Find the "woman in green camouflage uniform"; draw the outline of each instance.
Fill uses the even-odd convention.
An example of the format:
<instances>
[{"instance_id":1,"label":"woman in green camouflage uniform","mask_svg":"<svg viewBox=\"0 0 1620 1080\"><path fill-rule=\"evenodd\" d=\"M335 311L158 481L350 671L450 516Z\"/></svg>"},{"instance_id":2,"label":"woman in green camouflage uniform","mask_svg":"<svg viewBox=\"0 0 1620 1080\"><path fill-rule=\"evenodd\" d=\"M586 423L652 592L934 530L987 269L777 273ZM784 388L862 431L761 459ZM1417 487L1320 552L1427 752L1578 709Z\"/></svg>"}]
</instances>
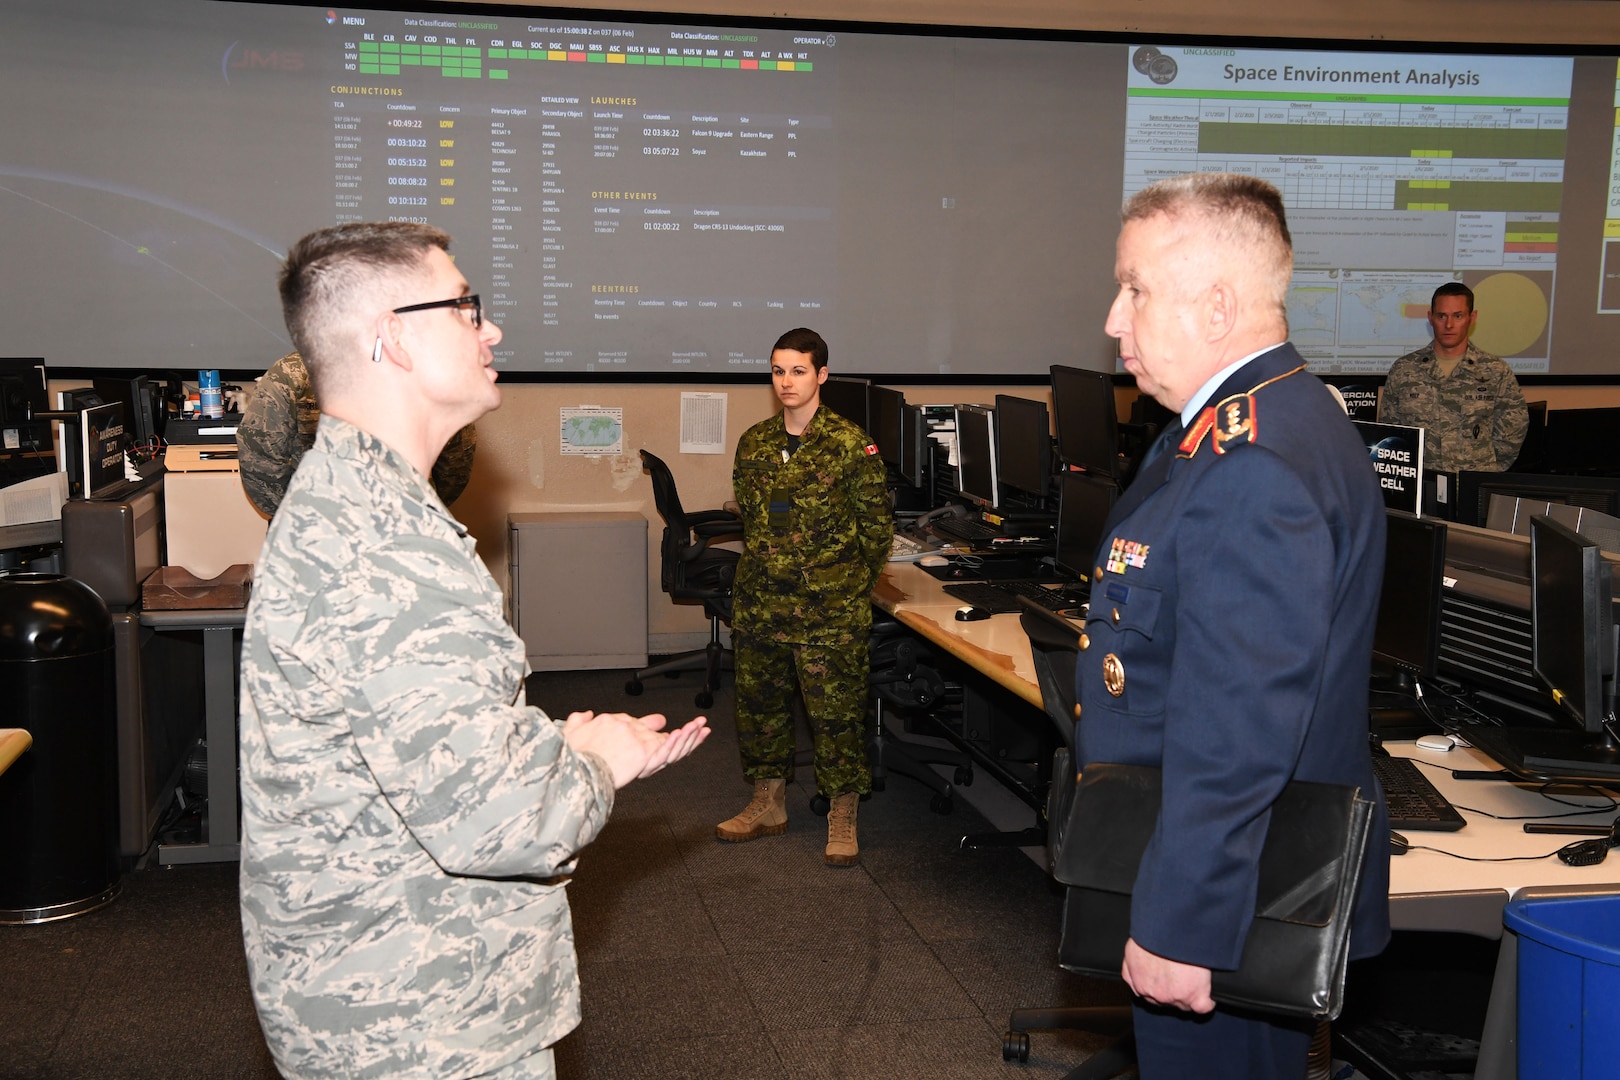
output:
<instances>
[{"instance_id":1,"label":"woman in green camouflage uniform","mask_svg":"<svg viewBox=\"0 0 1620 1080\"><path fill-rule=\"evenodd\" d=\"M831 800L825 858L830 865L851 865L858 857L855 822L858 798L871 789L864 730L869 669L870 593L885 565L894 531L883 465L867 432L820 405L820 387L827 377L827 345L815 331L799 328L781 336L771 354L772 382L784 411L750 428L739 440L734 467L735 496L744 525L745 546L735 581L733 629L736 673L737 723L744 773L755 784L754 798L741 813L716 827L719 839L740 842L786 831L785 786L793 771L794 737L791 703L795 693L802 695L814 734L817 788Z\"/></svg>"}]
</instances>

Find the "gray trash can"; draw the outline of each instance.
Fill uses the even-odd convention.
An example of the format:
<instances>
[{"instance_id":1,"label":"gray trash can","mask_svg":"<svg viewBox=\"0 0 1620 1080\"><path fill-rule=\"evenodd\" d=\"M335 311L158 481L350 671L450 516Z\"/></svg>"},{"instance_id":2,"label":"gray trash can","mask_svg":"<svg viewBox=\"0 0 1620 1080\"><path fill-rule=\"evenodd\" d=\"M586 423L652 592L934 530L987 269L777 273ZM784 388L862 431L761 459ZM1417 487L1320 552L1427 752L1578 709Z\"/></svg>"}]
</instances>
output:
<instances>
[{"instance_id":1,"label":"gray trash can","mask_svg":"<svg viewBox=\"0 0 1620 1080\"><path fill-rule=\"evenodd\" d=\"M84 913L109 903L119 892L117 737L113 626L105 604L93 590L75 579L53 574L0 574L0 711L4 726L22 727L32 734L33 744L0 778L0 923L37 923Z\"/></svg>"}]
</instances>

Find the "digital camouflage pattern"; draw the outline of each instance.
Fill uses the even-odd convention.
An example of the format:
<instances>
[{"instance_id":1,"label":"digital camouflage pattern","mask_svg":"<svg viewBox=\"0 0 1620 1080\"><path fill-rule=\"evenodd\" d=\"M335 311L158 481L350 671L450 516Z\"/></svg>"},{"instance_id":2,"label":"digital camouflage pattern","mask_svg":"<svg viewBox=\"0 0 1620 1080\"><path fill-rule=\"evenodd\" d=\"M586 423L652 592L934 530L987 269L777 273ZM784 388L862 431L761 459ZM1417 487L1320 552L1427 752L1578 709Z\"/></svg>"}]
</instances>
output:
<instances>
[{"instance_id":1,"label":"digital camouflage pattern","mask_svg":"<svg viewBox=\"0 0 1620 1080\"><path fill-rule=\"evenodd\" d=\"M240 748L242 814L241 913L251 986L262 1027L278 1068L288 1077L547 1076L552 1066L546 1048L578 1023L580 1008L572 929L562 876L610 815L615 790L605 762L567 748L560 725L524 703L525 649L504 618L502 593L475 553L475 543L418 473L379 439L326 415L270 527L255 575L242 646Z\"/></svg>"},{"instance_id":2,"label":"digital camouflage pattern","mask_svg":"<svg viewBox=\"0 0 1620 1080\"><path fill-rule=\"evenodd\" d=\"M320 415L306 366L296 351L277 360L258 381L247 403L237 431L238 458L244 490L255 506L268 517L273 516L304 453L313 445ZM455 434L433 465L431 481L445 505L453 504L468 484L476 448L476 429L470 424Z\"/></svg>"},{"instance_id":3,"label":"digital camouflage pattern","mask_svg":"<svg viewBox=\"0 0 1620 1080\"><path fill-rule=\"evenodd\" d=\"M1424 467L1442 471L1503 471L1515 462L1528 429L1528 414L1523 394L1510 367L1499 358L1479 349L1470 340L1463 357L1449 377L1442 377L1432 343L1400 358L1390 369L1377 414L1380 422L1425 428Z\"/></svg>"},{"instance_id":4,"label":"digital camouflage pattern","mask_svg":"<svg viewBox=\"0 0 1620 1080\"><path fill-rule=\"evenodd\" d=\"M867 642L826 645L794 645L734 635L737 725L745 775L750 781L793 777L795 737L792 707L796 687L801 688L814 737L816 790L828 795L854 791L865 794L872 788L864 731L870 664Z\"/></svg>"},{"instance_id":5,"label":"digital camouflage pattern","mask_svg":"<svg viewBox=\"0 0 1620 1080\"><path fill-rule=\"evenodd\" d=\"M882 459L866 450L873 442L861 428L823 406L816 411L797 451L789 456L787 432L780 414L751 427L740 438L734 462L734 494L744 526L744 548L734 584L734 629L766 640L800 644L864 643L871 624L870 594L885 566L892 541L893 524ZM779 503L774 521L772 499Z\"/></svg>"},{"instance_id":6,"label":"digital camouflage pattern","mask_svg":"<svg viewBox=\"0 0 1620 1080\"><path fill-rule=\"evenodd\" d=\"M790 707L795 686L802 692L815 738L817 789L826 796L871 789L863 734L869 675L870 594L887 561L894 530L883 465L863 429L825 408L818 408L792 455L781 414L750 427L739 441L734 464L734 491L744 529L744 549L734 584L734 635L739 739L745 774L751 779L787 778L792 773L793 723Z\"/></svg>"}]
</instances>

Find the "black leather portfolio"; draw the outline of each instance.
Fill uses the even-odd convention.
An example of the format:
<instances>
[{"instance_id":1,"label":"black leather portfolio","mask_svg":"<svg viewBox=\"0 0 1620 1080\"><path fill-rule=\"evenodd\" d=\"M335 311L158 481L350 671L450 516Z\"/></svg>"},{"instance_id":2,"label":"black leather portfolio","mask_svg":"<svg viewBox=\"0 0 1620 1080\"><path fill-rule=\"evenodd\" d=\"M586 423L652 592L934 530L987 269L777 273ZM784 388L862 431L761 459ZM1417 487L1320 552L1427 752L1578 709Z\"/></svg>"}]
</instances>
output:
<instances>
[{"instance_id":1,"label":"black leather portfolio","mask_svg":"<svg viewBox=\"0 0 1620 1080\"><path fill-rule=\"evenodd\" d=\"M1260 863L1256 912L1237 971L1213 970L1211 995L1218 1003L1294 1016L1335 1019L1342 1007L1352 904L1356 894L1373 806L1353 787L1292 781L1274 804ZM1130 930L1131 891L1161 806L1162 776L1156 767L1093 763L1079 779L1053 857L1053 874L1067 889L1059 963L1068 970L1118 979Z\"/></svg>"}]
</instances>

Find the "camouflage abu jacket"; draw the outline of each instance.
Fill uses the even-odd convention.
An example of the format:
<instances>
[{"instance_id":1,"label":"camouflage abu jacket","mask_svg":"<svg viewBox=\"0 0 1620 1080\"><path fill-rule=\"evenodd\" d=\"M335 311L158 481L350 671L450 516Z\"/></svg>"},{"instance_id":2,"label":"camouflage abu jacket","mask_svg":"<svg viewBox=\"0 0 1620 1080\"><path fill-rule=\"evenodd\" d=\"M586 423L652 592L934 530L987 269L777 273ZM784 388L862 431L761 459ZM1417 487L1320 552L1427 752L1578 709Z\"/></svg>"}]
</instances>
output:
<instances>
[{"instance_id":1,"label":"camouflage abu jacket","mask_svg":"<svg viewBox=\"0 0 1620 1080\"><path fill-rule=\"evenodd\" d=\"M467 536L420 474L379 440L333 417L323 415L316 438L269 529L247 615L241 666L242 924L252 992L276 1065L288 1077L467 1076L500 1068L560 1038L579 1022L579 993L568 903L558 880L607 820L615 792L605 762L569 750L557 723L523 702L526 649L504 619L502 597Z\"/></svg>"},{"instance_id":2,"label":"camouflage abu jacket","mask_svg":"<svg viewBox=\"0 0 1620 1080\"><path fill-rule=\"evenodd\" d=\"M313 444L320 415L306 366L296 351L281 358L260 378L247 402L236 436L242 484L250 500L265 516L273 516L302 457ZM453 504L468 485L476 448L476 428L469 424L454 435L433 464L431 482L445 505Z\"/></svg>"},{"instance_id":3,"label":"camouflage abu jacket","mask_svg":"<svg viewBox=\"0 0 1620 1080\"><path fill-rule=\"evenodd\" d=\"M787 433L780 413L748 429L739 440L734 463L734 493L744 524L745 544L735 583L733 628L784 643L835 644L851 642L871 628L870 593L886 563L893 536L892 513L885 485L885 469L868 435L859 427L824 407L817 409L797 451L789 455Z\"/></svg>"},{"instance_id":4,"label":"camouflage abu jacket","mask_svg":"<svg viewBox=\"0 0 1620 1080\"><path fill-rule=\"evenodd\" d=\"M1377 411L1379 422L1425 428L1424 468L1446 471L1502 471L1515 462L1528 429L1528 414L1523 393L1507 363L1479 349L1470 340L1462 359L1449 377L1441 376L1432 343L1398 359L1390 370Z\"/></svg>"}]
</instances>

